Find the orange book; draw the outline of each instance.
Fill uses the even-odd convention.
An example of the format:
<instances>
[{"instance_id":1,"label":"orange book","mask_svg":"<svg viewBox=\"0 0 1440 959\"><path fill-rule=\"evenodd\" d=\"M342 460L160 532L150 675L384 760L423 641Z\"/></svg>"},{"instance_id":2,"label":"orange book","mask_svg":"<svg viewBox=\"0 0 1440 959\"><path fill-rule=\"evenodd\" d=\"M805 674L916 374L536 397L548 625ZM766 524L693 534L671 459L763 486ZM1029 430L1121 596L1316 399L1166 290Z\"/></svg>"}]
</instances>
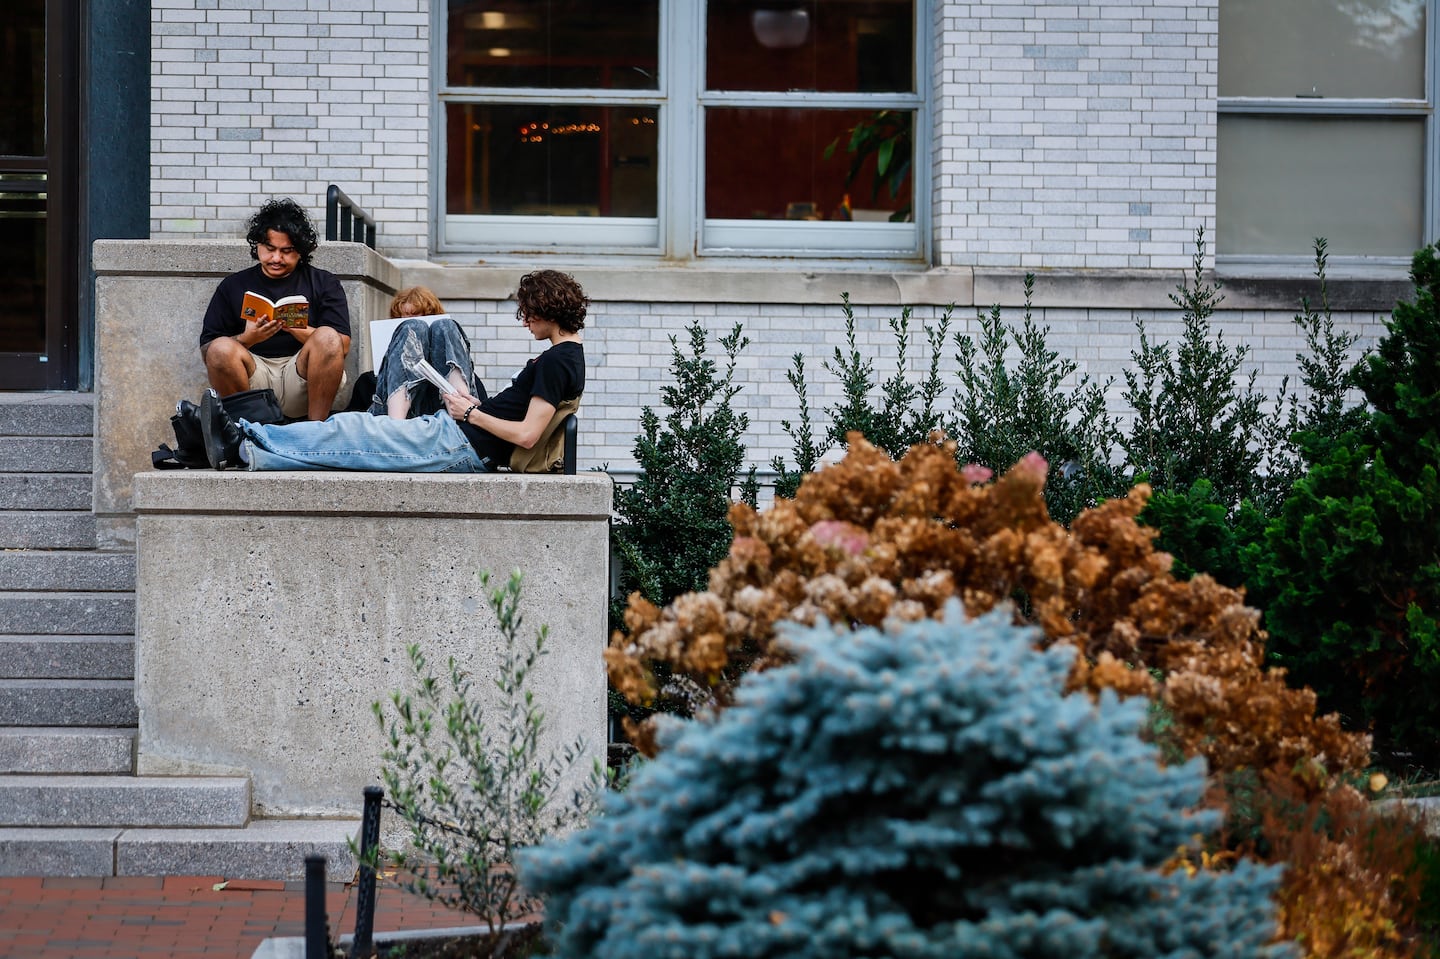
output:
<instances>
[{"instance_id":1,"label":"orange book","mask_svg":"<svg viewBox=\"0 0 1440 959\"><path fill-rule=\"evenodd\" d=\"M244 295L241 316L248 322L260 322L265 316L274 316L284 329L304 328L308 326L309 302L304 295L295 295L283 297L277 301L273 301L259 293L248 291Z\"/></svg>"}]
</instances>

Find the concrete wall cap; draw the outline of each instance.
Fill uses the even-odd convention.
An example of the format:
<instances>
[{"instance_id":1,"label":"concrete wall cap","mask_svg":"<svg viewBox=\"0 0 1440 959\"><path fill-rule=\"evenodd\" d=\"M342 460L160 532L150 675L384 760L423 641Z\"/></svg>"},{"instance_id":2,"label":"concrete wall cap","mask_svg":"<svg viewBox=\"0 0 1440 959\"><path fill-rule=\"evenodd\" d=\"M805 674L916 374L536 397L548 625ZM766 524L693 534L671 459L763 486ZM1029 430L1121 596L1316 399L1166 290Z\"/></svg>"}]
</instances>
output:
<instances>
[{"instance_id":1,"label":"concrete wall cap","mask_svg":"<svg viewBox=\"0 0 1440 959\"><path fill-rule=\"evenodd\" d=\"M137 240L103 239L95 241L93 249L94 268L97 275L154 276L174 275L222 277L254 265L243 237L228 239L153 239ZM381 286L391 293L400 288L401 272L391 261L361 243L323 240L314 255L313 264L344 279L363 279Z\"/></svg>"},{"instance_id":2,"label":"concrete wall cap","mask_svg":"<svg viewBox=\"0 0 1440 959\"><path fill-rule=\"evenodd\" d=\"M139 473L134 476L134 506L137 514L197 513L213 515L240 514L293 515L297 514L410 515L549 520L609 517L614 483L607 474L596 472L572 476L545 474L449 474L298 471L269 472L178 470Z\"/></svg>"}]
</instances>

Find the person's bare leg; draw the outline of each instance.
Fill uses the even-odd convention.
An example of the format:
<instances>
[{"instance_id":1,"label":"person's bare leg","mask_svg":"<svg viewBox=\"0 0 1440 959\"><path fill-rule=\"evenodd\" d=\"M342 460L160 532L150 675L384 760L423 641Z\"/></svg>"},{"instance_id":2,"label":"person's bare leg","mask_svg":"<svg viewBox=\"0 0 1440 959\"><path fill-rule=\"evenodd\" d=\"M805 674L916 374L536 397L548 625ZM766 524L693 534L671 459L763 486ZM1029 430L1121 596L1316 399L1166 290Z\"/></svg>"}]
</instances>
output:
<instances>
[{"instance_id":1,"label":"person's bare leg","mask_svg":"<svg viewBox=\"0 0 1440 959\"><path fill-rule=\"evenodd\" d=\"M310 420L319 421L326 419L330 414L343 377L345 354L344 344L340 334L327 326L315 330L299 353L296 366L297 371L307 384L308 404L307 416Z\"/></svg>"},{"instance_id":2,"label":"person's bare leg","mask_svg":"<svg viewBox=\"0 0 1440 959\"><path fill-rule=\"evenodd\" d=\"M403 419L408 418L410 407L410 397L409 392L403 385L394 391L387 399L387 415L392 418Z\"/></svg>"},{"instance_id":3,"label":"person's bare leg","mask_svg":"<svg viewBox=\"0 0 1440 959\"><path fill-rule=\"evenodd\" d=\"M453 366L448 371L447 379L458 391L468 394L472 392L472 384L466 382L463 373L457 368Z\"/></svg>"},{"instance_id":4,"label":"person's bare leg","mask_svg":"<svg viewBox=\"0 0 1440 959\"><path fill-rule=\"evenodd\" d=\"M202 353L209 383L221 398L247 389L255 369L255 361L249 350L232 337L220 337L206 344Z\"/></svg>"}]
</instances>

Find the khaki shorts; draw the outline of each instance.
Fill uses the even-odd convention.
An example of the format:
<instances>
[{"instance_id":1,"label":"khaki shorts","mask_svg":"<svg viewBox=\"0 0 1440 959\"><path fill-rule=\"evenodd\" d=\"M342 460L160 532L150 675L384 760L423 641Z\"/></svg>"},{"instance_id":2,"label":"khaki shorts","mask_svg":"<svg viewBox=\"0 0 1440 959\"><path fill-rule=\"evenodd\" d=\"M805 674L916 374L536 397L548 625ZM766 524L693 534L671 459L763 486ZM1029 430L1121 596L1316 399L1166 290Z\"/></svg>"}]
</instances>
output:
<instances>
[{"instance_id":1,"label":"khaki shorts","mask_svg":"<svg viewBox=\"0 0 1440 959\"><path fill-rule=\"evenodd\" d=\"M308 414L308 386L297 370L297 355L286 357L267 357L251 354L257 365L248 385L252 389L271 389L275 392L283 413L288 418L305 418ZM333 409L342 409L348 375L342 372L342 378Z\"/></svg>"}]
</instances>

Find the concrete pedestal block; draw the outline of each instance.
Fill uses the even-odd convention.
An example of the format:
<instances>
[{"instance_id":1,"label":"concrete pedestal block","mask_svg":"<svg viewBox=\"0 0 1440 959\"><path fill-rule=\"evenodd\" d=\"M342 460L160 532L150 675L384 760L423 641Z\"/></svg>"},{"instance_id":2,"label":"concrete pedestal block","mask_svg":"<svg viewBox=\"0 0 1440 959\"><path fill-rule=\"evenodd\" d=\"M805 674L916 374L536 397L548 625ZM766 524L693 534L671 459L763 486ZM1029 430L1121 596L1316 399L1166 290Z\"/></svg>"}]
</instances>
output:
<instances>
[{"instance_id":1,"label":"concrete pedestal block","mask_svg":"<svg viewBox=\"0 0 1440 959\"><path fill-rule=\"evenodd\" d=\"M134 479L138 563L135 690L139 711L138 767L142 774L249 773L256 816L355 816L364 786L376 783L383 740L370 705L415 684L405 647L418 642L439 675L452 655L471 674L476 695L490 697L503 642L477 574L488 569L496 586L517 567L524 575L522 640L529 641L542 623L549 626L548 652L531 681L546 718L546 742L559 745L583 736L593 757L604 757L607 684L601 655L606 638L611 480L601 473L572 476L168 471L138 474Z\"/></svg>"}]
</instances>

